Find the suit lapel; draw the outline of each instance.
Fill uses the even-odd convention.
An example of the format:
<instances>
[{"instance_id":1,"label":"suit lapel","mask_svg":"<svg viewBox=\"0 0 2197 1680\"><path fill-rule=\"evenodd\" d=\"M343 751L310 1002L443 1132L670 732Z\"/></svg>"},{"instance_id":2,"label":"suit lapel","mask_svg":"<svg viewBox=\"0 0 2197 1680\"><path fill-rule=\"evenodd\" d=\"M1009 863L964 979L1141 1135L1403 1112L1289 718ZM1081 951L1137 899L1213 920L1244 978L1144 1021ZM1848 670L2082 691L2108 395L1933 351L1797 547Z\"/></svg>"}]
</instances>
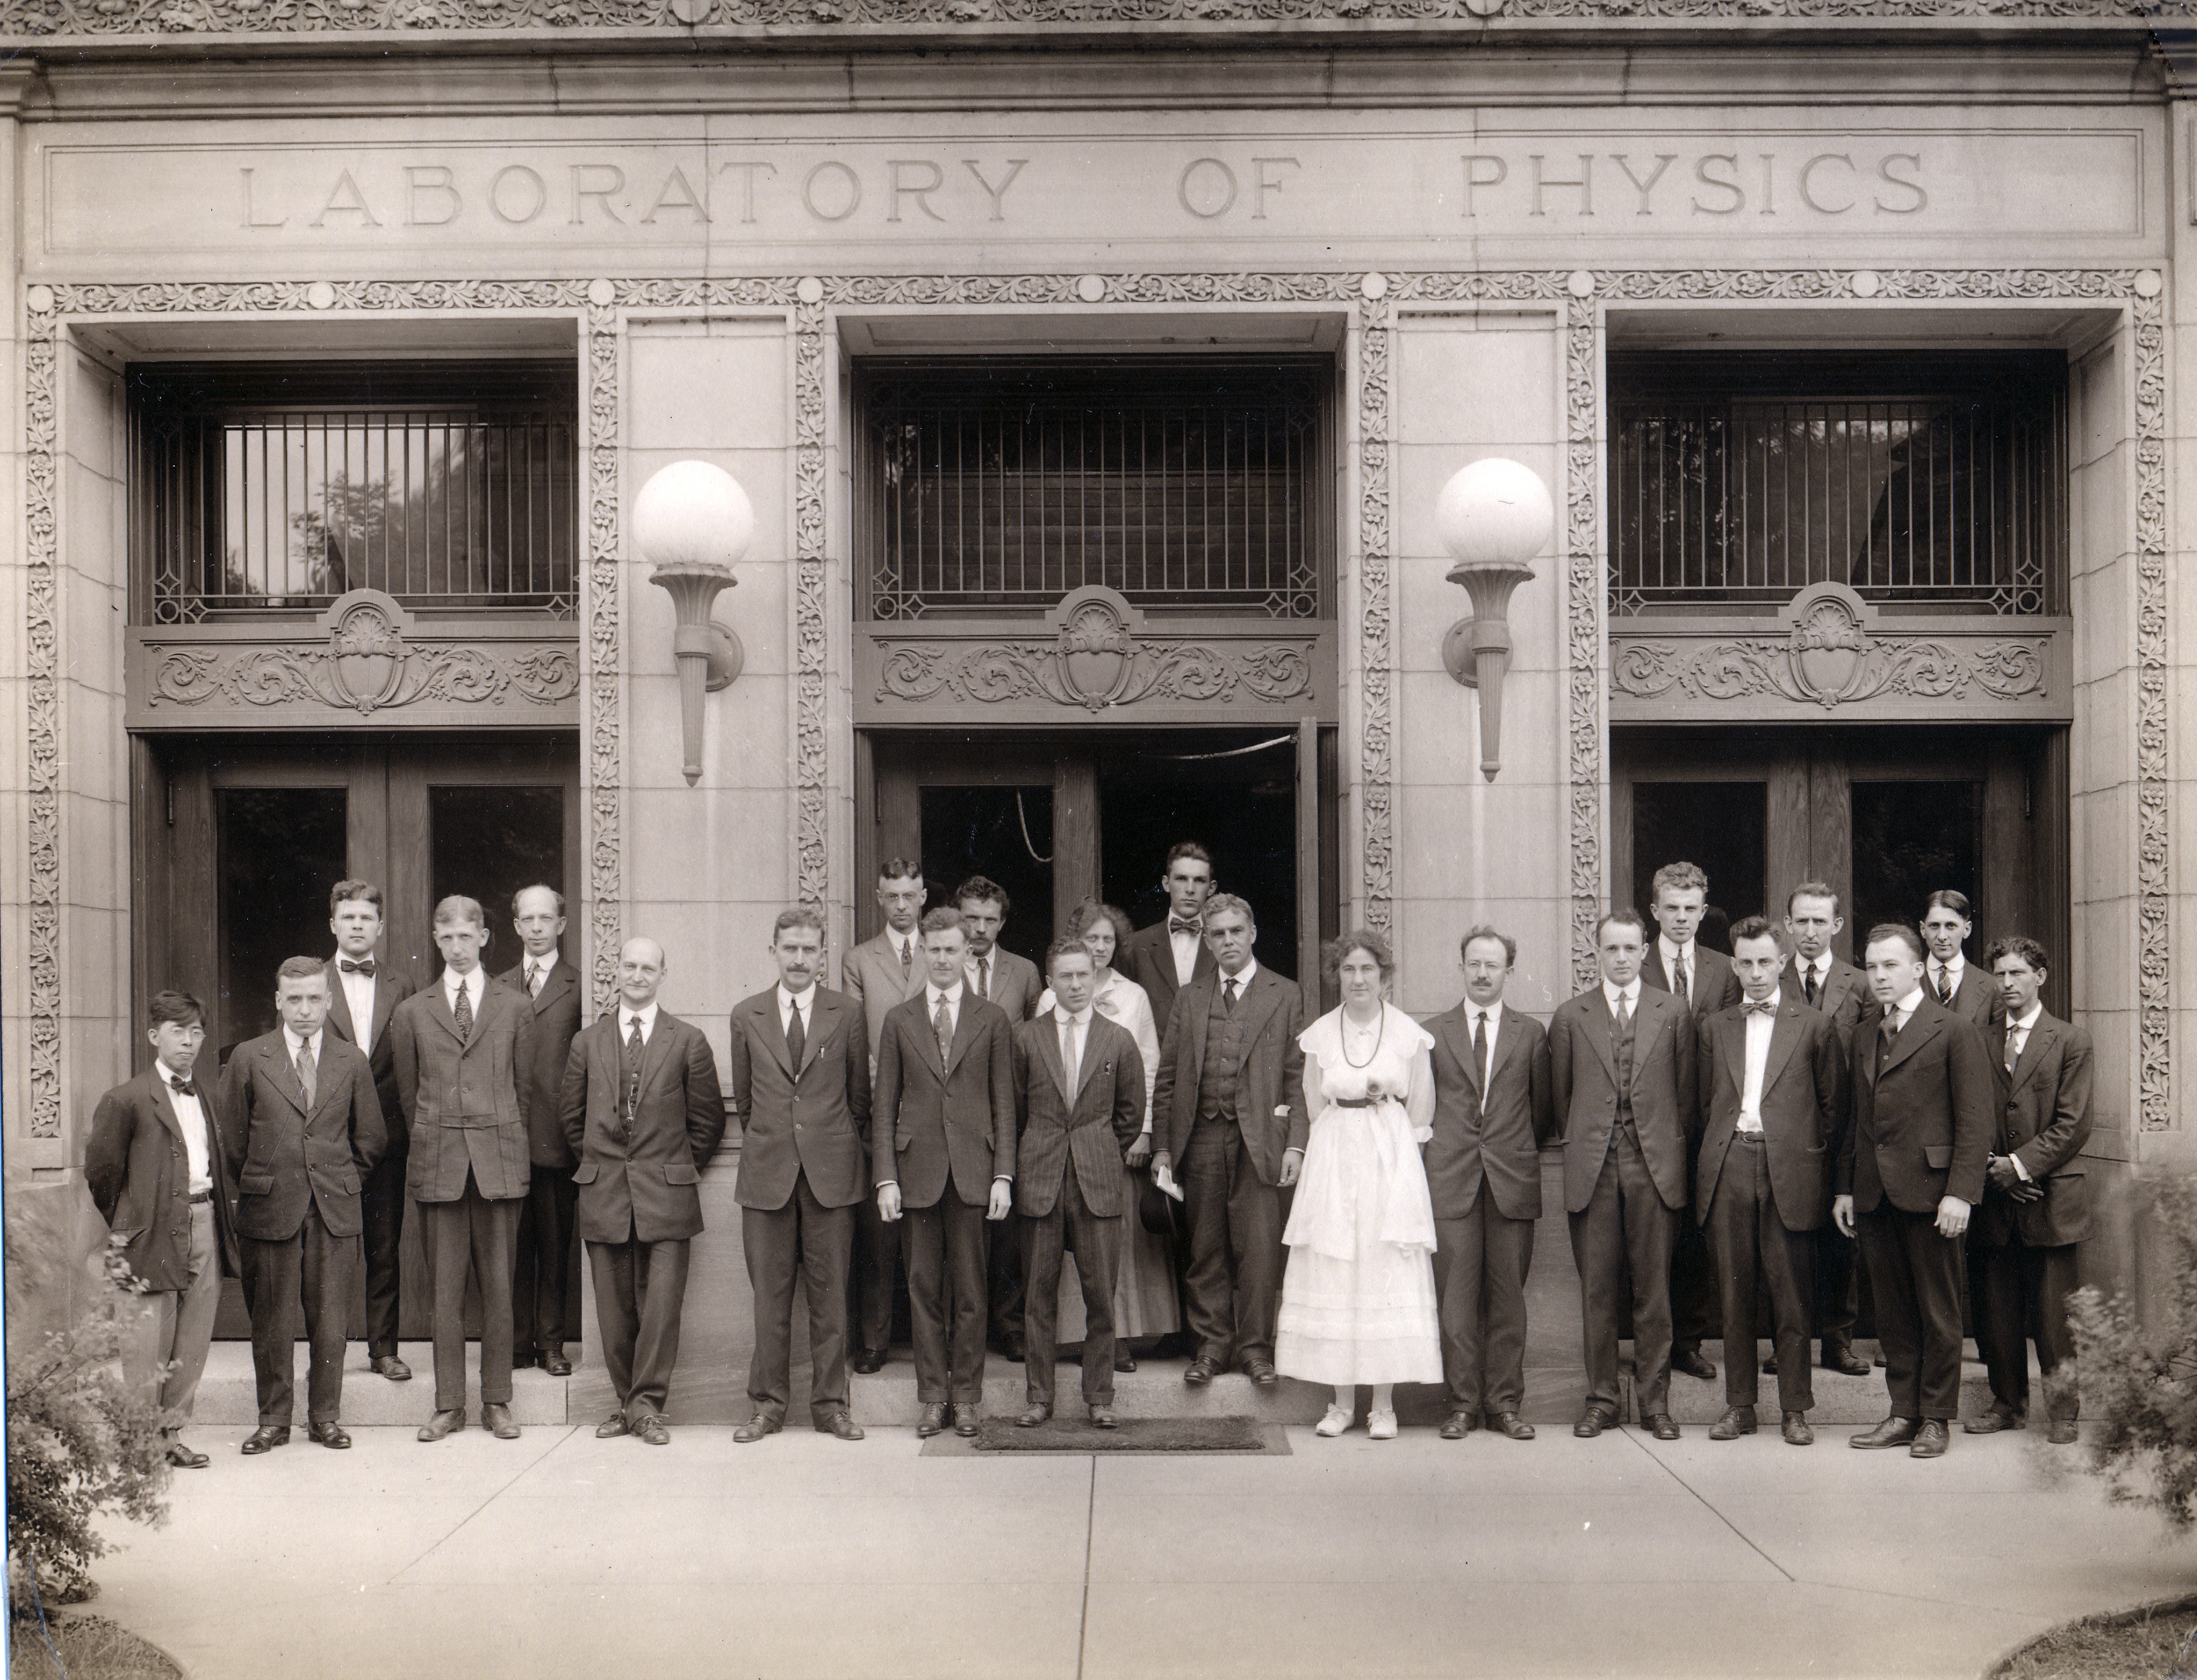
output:
<instances>
[{"instance_id":1,"label":"suit lapel","mask_svg":"<svg viewBox=\"0 0 2197 1680\"><path fill-rule=\"evenodd\" d=\"M351 1017L347 995L341 982L340 971L333 959L324 965L324 973L330 997L328 1023L339 1035L355 1044L360 1043L357 1029Z\"/></svg>"},{"instance_id":2,"label":"suit lapel","mask_svg":"<svg viewBox=\"0 0 2197 1680\"><path fill-rule=\"evenodd\" d=\"M1069 1109L1072 1111L1076 1092L1069 1090L1064 1064L1061 1057L1058 1041L1058 1023L1057 1015L1050 1014L1038 1017L1038 1022L1046 1028L1036 1034L1041 1059L1050 1071L1057 1088L1063 1093ZM1087 1061L1088 1028L1087 1027Z\"/></svg>"},{"instance_id":3,"label":"suit lapel","mask_svg":"<svg viewBox=\"0 0 2197 1680\"><path fill-rule=\"evenodd\" d=\"M973 1005L981 1000L977 998L973 983L965 979L962 1000L955 1017L955 1028L950 1047L951 1051L942 1071L948 1077L958 1064L973 1037L976 1029L972 1018L976 1012ZM989 977L996 985L997 971L995 964Z\"/></svg>"},{"instance_id":4,"label":"suit lapel","mask_svg":"<svg viewBox=\"0 0 2197 1680\"><path fill-rule=\"evenodd\" d=\"M2041 1013L2028 1034L2013 1071L2009 1076L2010 1089L2019 1089L2034 1069L2036 1061L2049 1047L2056 1028L2055 1019L2047 1013ZM1998 1057L2003 1065L2004 1042L2003 1034L1998 1047Z\"/></svg>"},{"instance_id":5,"label":"suit lapel","mask_svg":"<svg viewBox=\"0 0 2197 1680\"><path fill-rule=\"evenodd\" d=\"M268 1069L270 1083L304 1118L311 1118L312 1105L309 1105L290 1057L287 1034L278 1030L273 1043L265 1046L261 1053ZM322 1046L324 1058L328 1036L324 1033ZM319 1081L316 1077L316 1098Z\"/></svg>"},{"instance_id":6,"label":"suit lapel","mask_svg":"<svg viewBox=\"0 0 2197 1680\"><path fill-rule=\"evenodd\" d=\"M1235 1017L1241 1020L1245 1028L1245 1039L1254 1037L1280 1004L1282 988L1287 986L1262 965L1236 1004Z\"/></svg>"},{"instance_id":7,"label":"suit lapel","mask_svg":"<svg viewBox=\"0 0 2197 1680\"><path fill-rule=\"evenodd\" d=\"M1479 1059L1473 1053L1467 1006L1457 1011L1453 1020L1445 1024L1441 1034L1447 1038L1452 1052L1465 1071L1469 1085L1477 1098L1484 1103L1485 1093ZM1498 1064L1506 1049L1504 1038L1498 1030L1494 1052Z\"/></svg>"},{"instance_id":8,"label":"suit lapel","mask_svg":"<svg viewBox=\"0 0 2197 1680\"><path fill-rule=\"evenodd\" d=\"M1763 1088L1766 1092L1773 1086L1786 1063L1790 1058L1800 1036L1800 1005L1788 1000L1783 1003L1773 1020L1771 1034L1764 1070Z\"/></svg>"},{"instance_id":9,"label":"suit lapel","mask_svg":"<svg viewBox=\"0 0 2197 1680\"><path fill-rule=\"evenodd\" d=\"M1585 997L1581 1011L1589 1042L1596 1051L1614 1087L1617 1083L1617 1072L1613 1039L1614 1024L1605 992L1599 984ZM1639 1008L1636 1007L1634 1016L1637 1048ZM1640 998L1643 1005L1649 994L1644 985Z\"/></svg>"},{"instance_id":10,"label":"suit lapel","mask_svg":"<svg viewBox=\"0 0 2197 1680\"><path fill-rule=\"evenodd\" d=\"M649 1087L656 1073L668 1056L670 1042L675 1033L677 1021L659 1005L654 1028L646 1041L640 1072L640 1085L645 1092ZM782 1041L780 1050L781 1063L785 1060Z\"/></svg>"},{"instance_id":11,"label":"suit lapel","mask_svg":"<svg viewBox=\"0 0 2197 1680\"><path fill-rule=\"evenodd\" d=\"M577 986L571 965L560 959L545 980L541 993L531 999L533 1012L537 1017L554 1005L561 997L565 991ZM524 965L522 962L515 985L524 994Z\"/></svg>"},{"instance_id":12,"label":"suit lapel","mask_svg":"<svg viewBox=\"0 0 2197 1680\"><path fill-rule=\"evenodd\" d=\"M148 1075L152 1088L153 1105L155 1114L180 1142L183 1140L183 1133L179 1117L175 1111L165 1075L157 1061ZM206 1107L206 1099L200 1098L202 1113Z\"/></svg>"},{"instance_id":13,"label":"suit lapel","mask_svg":"<svg viewBox=\"0 0 2197 1680\"><path fill-rule=\"evenodd\" d=\"M1922 1046L1943 1029L1943 1017L1951 1012L1939 1005L1939 1013L1925 1019L1920 1007L1897 1035L1890 1054L1885 1060L1881 1072L1889 1072L1901 1064Z\"/></svg>"},{"instance_id":14,"label":"suit lapel","mask_svg":"<svg viewBox=\"0 0 2197 1680\"><path fill-rule=\"evenodd\" d=\"M1736 1091L1743 1093L1745 1088L1746 1018L1743 1013L1735 1022L1719 1020L1711 1031ZM1765 1070L1765 1088L1769 1084L1769 1076Z\"/></svg>"},{"instance_id":15,"label":"suit lapel","mask_svg":"<svg viewBox=\"0 0 2197 1680\"><path fill-rule=\"evenodd\" d=\"M461 1033L451 1009L449 989L442 976L438 975L433 983L430 1012L461 1046L468 1042L465 1034ZM476 1031L479 1025L479 1013L477 1010L475 1016ZM486 991L484 986L483 1000L485 1005Z\"/></svg>"},{"instance_id":16,"label":"suit lapel","mask_svg":"<svg viewBox=\"0 0 2197 1680\"><path fill-rule=\"evenodd\" d=\"M1094 1042L1099 1037L1101 1022L1104 1018L1098 1011L1094 1004L1091 1017L1086 1025L1075 1090L1070 1095L1071 1110L1088 1085L1099 1059L1099 1053L1094 1047Z\"/></svg>"},{"instance_id":17,"label":"suit lapel","mask_svg":"<svg viewBox=\"0 0 2197 1680\"><path fill-rule=\"evenodd\" d=\"M803 1073L817 1060L830 1025L838 1019L838 1009L835 1003L827 1002L821 986L812 988L810 995L812 999L800 1071Z\"/></svg>"},{"instance_id":18,"label":"suit lapel","mask_svg":"<svg viewBox=\"0 0 2197 1680\"><path fill-rule=\"evenodd\" d=\"M797 1078L780 1017L777 994L774 988L762 995L751 1008L757 1034L767 1045L778 1064L789 1078ZM814 1012L812 1004L812 1020Z\"/></svg>"}]
</instances>

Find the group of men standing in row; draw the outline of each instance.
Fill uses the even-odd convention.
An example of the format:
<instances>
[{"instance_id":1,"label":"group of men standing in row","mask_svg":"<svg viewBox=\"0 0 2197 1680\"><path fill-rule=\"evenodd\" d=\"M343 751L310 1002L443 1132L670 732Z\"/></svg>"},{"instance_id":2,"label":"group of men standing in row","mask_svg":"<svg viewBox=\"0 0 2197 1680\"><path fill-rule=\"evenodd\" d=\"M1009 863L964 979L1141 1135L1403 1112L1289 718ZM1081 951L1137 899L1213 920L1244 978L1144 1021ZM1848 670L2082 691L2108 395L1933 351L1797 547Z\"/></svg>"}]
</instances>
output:
<instances>
[{"instance_id":1,"label":"group of men standing in row","mask_svg":"<svg viewBox=\"0 0 2197 1680\"><path fill-rule=\"evenodd\" d=\"M154 1066L102 1098L87 1152L87 1180L144 1289L171 1459L203 1464L179 1438L203 1364L222 1272L241 1272L252 1314L260 1418L248 1455L289 1440L293 1380L287 1304L302 1301L309 1340L309 1433L336 1448L351 1260L363 1238L371 1369L397 1382L397 1247L408 1198L419 1204L432 1304L436 1396L426 1441L465 1423L465 1291L480 1288L482 1425L508 1439L513 1364L567 1372L577 1308L565 1287L575 1225L587 1245L617 1410L597 1430L662 1444L700 1175L731 1115L745 1131L737 1196L756 1319L745 1442L784 1426L795 1283L806 1294L814 1426L854 1440L847 1376L885 1360L904 1267L924 1432L977 1433L987 1341L1026 1363L1027 1425L1051 1416L1056 1294L1064 1252L1075 1254L1085 1309L1082 1396L1098 1427L1113 1426L1114 1285L1144 1173L1183 1204L1183 1309L1193 1386L1233 1365L1271 1387L1283 1204L1306 1143L1300 989L1257 965L1251 907L1214 891L1210 856L1188 843L1167 859L1168 918L1094 947L1085 914L1036 967L997 944L1008 896L980 877L930 912L920 870L896 859L876 883L885 929L847 954L840 993L821 987L826 930L816 911L787 910L771 932L777 983L733 1008L724 1086L703 1034L658 1005L667 964L654 941L629 940L618 954L618 1006L583 1032L577 976L561 958L562 898L534 886L512 905L523 960L491 982L481 967L487 918L472 899L448 898L434 912L443 975L423 994L377 963L381 895L356 880L333 891L333 959L292 958L275 977L280 1027L232 1053L211 1109L191 1075L204 1038L202 1010L182 993L151 999ZM1504 1003L1516 944L1484 926L1461 941L1465 999L1431 1022L1436 1117L1426 1147L1450 1439L1481 1425L1522 1440L1525 1280L1541 1204L1539 1150L1562 1143L1564 1198L1581 1290L1588 1397L1574 1433L1591 1436L1619 1419L1618 1339L1629 1308L1641 1420L1670 1437L1669 1370L1714 1377L1698 1346L1713 1297L1727 1331L1726 1411L1713 1439L1754 1431L1758 1312L1771 1320L1784 1439L1808 1442L1812 1332L1829 1367L1855 1374L1856 1238L1874 1296L1892 1415L1852 1444L1939 1454L1958 1406L1964 1243L1994 1402L1969 1430L2020 1427L2028 1405L2025 1332L2049 1376L2070 1356L2064 1304L2086 1221L2079 1152L2089 1128L2089 1040L2041 1010L2045 953L2026 938L1994 945L1988 982L1964 961L1968 905L1938 893L1921 925L1871 929L1863 973L1832 955L1840 903L1820 882L1793 890L1781 930L1754 916L1731 927L1730 958L1697 944L1708 883L1691 864L1656 873L1654 940L1637 912L1613 912L1595 930L1600 982L1539 1022ZM1137 985L1163 1030L1155 1058L1101 990ZM2073 1438L2074 1395L2055 1388L2052 1439Z\"/></svg>"}]
</instances>

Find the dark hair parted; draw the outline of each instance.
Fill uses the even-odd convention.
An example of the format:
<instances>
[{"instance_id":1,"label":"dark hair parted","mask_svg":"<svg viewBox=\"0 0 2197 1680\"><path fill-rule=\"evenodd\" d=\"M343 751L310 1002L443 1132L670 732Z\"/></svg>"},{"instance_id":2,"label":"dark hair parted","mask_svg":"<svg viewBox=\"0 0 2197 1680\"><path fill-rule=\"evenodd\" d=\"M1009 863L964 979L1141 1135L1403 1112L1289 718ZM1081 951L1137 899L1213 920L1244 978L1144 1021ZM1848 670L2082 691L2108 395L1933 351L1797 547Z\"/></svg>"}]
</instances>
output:
<instances>
[{"instance_id":1,"label":"dark hair parted","mask_svg":"<svg viewBox=\"0 0 2197 1680\"><path fill-rule=\"evenodd\" d=\"M1840 899L1837 890L1828 883L1816 880L1804 882L1794 887L1788 894L1786 904L1786 914L1791 917L1794 902L1802 896L1827 900L1831 903L1834 918L1840 914Z\"/></svg>"},{"instance_id":2,"label":"dark hair parted","mask_svg":"<svg viewBox=\"0 0 2197 1680\"><path fill-rule=\"evenodd\" d=\"M1170 872L1177 861L1190 860L1204 863L1210 876L1214 872L1214 863L1210 853L1203 845L1193 841L1179 842L1171 847L1166 855L1164 872Z\"/></svg>"},{"instance_id":3,"label":"dark hair parted","mask_svg":"<svg viewBox=\"0 0 2197 1680\"><path fill-rule=\"evenodd\" d=\"M1133 924L1122 909L1113 905L1087 900L1072 913L1069 925L1070 932L1079 936L1087 932L1098 921L1104 919L1110 924L1118 946L1127 940L1134 931Z\"/></svg>"},{"instance_id":4,"label":"dark hair parted","mask_svg":"<svg viewBox=\"0 0 2197 1680\"><path fill-rule=\"evenodd\" d=\"M385 915L382 890L376 885L362 879L349 878L337 882L330 891L330 913L333 918L345 901L357 901L372 905L379 914Z\"/></svg>"},{"instance_id":5,"label":"dark hair parted","mask_svg":"<svg viewBox=\"0 0 2197 1680\"><path fill-rule=\"evenodd\" d=\"M1728 931L1728 937L1734 947L1742 939L1771 938L1782 952L1783 947L1777 929L1763 915L1749 915L1731 924Z\"/></svg>"},{"instance_id":6,"label":"dark hair parted","mask_svg":"<svg viewBox=\"0 0 2197 1680\"><path fill-rule=\"evenodd\" d=\"M1864 957L1869 947L1881 942L1896 941L1904 944L1916 961L1923 961L1927 956L1924 943L1916 929L1903 923L1881 923L1870 928L1864 944Z\"/></svg>"},{"instance_id":7,"label":"dark hair parted","mask_svg":"<svg viewBox=\"0 0 2197 1680\"><path fill-rule=\"evenodd\" d=\"M962 919L959 910L951 907L941 906L928 910L922 917L919 924L919 931L925 935L951 930L962 931Z\"/></svg>"},{"instance_id":8,"label":"dark hair parted","mask_svg":"<svg viewBox=\"0 0 2197 1680\"><path fill-rule=\"evenodd\" d=\"M2038 941L2025 936L2010 936L1993 941L1985 953L1985 968L1995 970L1997 963L2002 957L2013 956L2042 976L2049 971L2049 964L2045 949Z\"/></svg>"},{"instance_id":9,"label":"dark hair parted","mask_svg":"<svg viewBox=\"0 0 2197 1680\"><path fill-rule=\"evenodd\" d=\"M1597 947L1600 945L1605 929L1611 924L1629 925L1639 932L1644 943L1646 936L1646 920L1637 909L1625 907L1612 910L1600 918L1595 924L1594 937Z\"/></svg>"},{"instance_id":10,"label":"dark hair parted","mask_svg":"<svg viewBox=\"0 0 2197 1680\"><path fill-rule=\"evenodd\" d=\"M1925 916L1932 909L1942 908L1949 910L1964 920L1973 921L1973 910L1970 902L1964 895L1955 889L1946 889L1932 892L1926 903Z\"/></svg>"},{"instance_id":11,"label":"dark hair parted","mask_svg":"<svg viewBox=\"0 0 2197 1680\"><path fill-rule=\"evenodd\" d=\"M1005 889L982 875L976 875L964 881L953 895L955 906L990 902L997 904L1002 921L1011 911L1011 900Z\"/></svg>"},{"instance_id":12,"label":"dark hair parted","mask_svg":"<svg viewBox=\"0 0 2197 1680\"><path fill-rule=\"evenodd\" d=\"M1330 983L1337 982L1342 965L1354 952L1363 951L1375 960L1384 982L1393 976L1395 963L1393 950L1385 936L1377 930L1360 927L1327 942L1323 950L1322 968L1324 977Z\"/></svg>"},{"instance_id":13,"label":"dark hair parted","mask_svg":"<svg viewBox=\"0 0 2197 1680\"><path fill-rule=\"evenodd\" d=\"M295 955L284 960L278 969L276 978L278 993L283 981L326 977L322 959L304 955Z\"/></svg>"},{"instance_id":14,"label":"dark hair parted","mask_svg":"<svg viewBox=\"0 0 2197 1680\"><path fill-rule=\"evenodd\" d=\"M923 884L923 872L919 865L904 858L895 857L880 864L877 872L878 881L906 879L912 880L919 885Z\"/></svg>"},{"instance_id":15,"label":"dark hair parted","mask_svg":"<svg viewBox=\"0 0 2197 1680\"><path fill-rule=\"evenodd\" d=\"M1049 944L1045 953L1045 973L1049 976L1052 974L1055 962L1063 956L1081 956L1095 963L1089 948L1079 936L1070 935L1055 938Z\"/></svg>"},{"instance_id":16,"label":"dark hair parted","mask_svg":"<svg viewBox=\"0 0 2197 1680\"><path fill-rule=\"evenodd\" d=\"M150 1029L171 1023L184 1026L203 1022L205 1016L204 1007L195 995L177 989L164 989L152 995L147 1001L147 1024Z\"/></svg>"},{"instance_id":17,"label":"dark hair parted","mask_svg":"<svg viewBox=\"0 0 2197 1680\"><path fill-rule=\"evenodd\" d=\"M1474 925L1464 936L1459 947L1461 961L1468 957L1470 946L1475 941L1485 940L1497 941L1504 951L1506 968L1516 966L1516 942L1509 936L1486 924Z\"/></svg>"},{"instance_id":18,"label":"dark hair parted","mask_svg":"<svg viewBox=\"0 0 2197 1680\"><path fill-rule=\"evenodd\" d=\"M814 906L799 905L783 909L774 918L771 943L775 944L780 935L791 929L805 928L816 931L820 942L826 936L826 918L822 911Z\"/></svg>"}]
</instances>

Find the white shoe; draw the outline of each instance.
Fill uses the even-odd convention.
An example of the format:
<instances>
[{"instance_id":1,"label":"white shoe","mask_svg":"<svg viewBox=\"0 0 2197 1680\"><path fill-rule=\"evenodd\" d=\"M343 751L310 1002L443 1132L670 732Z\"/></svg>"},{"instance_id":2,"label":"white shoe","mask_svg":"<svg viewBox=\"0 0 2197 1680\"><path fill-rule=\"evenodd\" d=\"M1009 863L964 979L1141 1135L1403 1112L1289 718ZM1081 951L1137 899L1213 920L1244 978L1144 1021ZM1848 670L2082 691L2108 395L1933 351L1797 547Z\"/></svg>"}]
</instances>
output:
<instances>
[{"instance_id":1,"label":"white shoe","mask_svg":"<svg viewBox=\"0 0 2197 1680\"><path fill-rule=\"evenodd\" d=\"M1339 1436L1349 1428L1353 1415L1351 1411L1342 1406L1330 1405L1316 1427L1315 1434L1319 1436L1330 1438Z\"/></svg>"},{"instance_id":2,"label":"white shoe","mask_svg":"<svg viewBox=\"0 0 2197 1680\"><path fill-rule=\"evenodd\" d=\"M1393 1411L1370 1411L1368 1416L1368 1433L1373 1440L1392 1440L1396 1438L1398 1430L1396 1413Z\"/></svg>"}]
</instances>

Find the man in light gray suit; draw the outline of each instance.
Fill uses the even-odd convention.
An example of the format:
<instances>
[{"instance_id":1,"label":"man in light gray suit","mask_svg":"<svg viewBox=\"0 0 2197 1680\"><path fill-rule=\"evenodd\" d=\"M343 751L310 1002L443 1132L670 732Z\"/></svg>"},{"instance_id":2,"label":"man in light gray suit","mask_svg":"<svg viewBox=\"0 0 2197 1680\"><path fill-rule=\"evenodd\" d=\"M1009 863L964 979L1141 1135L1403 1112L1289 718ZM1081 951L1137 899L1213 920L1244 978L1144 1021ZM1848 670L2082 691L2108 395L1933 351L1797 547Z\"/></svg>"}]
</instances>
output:
<instances>
[{"instance_id":1,"label":"man in light gray suit","mask_svg":"<svg viewBox=\"0 0 2197 1680\"><path fill-rule=\"evenodd\" d=\"M848 952L843 962L841 990L865 1017L870 1066L874 1069L886 1015L898 1004L924 989L925 972L919 924L927 894L919 866L897 856L880 865L874 896L887 921L885 930ZM849 1323L852 1370L868 1375L883 1369L890 1343L900 1256L899 1227L881 1219L873 1197L864 1196L856 1207Z\"/></svg>"}]
</instances>

